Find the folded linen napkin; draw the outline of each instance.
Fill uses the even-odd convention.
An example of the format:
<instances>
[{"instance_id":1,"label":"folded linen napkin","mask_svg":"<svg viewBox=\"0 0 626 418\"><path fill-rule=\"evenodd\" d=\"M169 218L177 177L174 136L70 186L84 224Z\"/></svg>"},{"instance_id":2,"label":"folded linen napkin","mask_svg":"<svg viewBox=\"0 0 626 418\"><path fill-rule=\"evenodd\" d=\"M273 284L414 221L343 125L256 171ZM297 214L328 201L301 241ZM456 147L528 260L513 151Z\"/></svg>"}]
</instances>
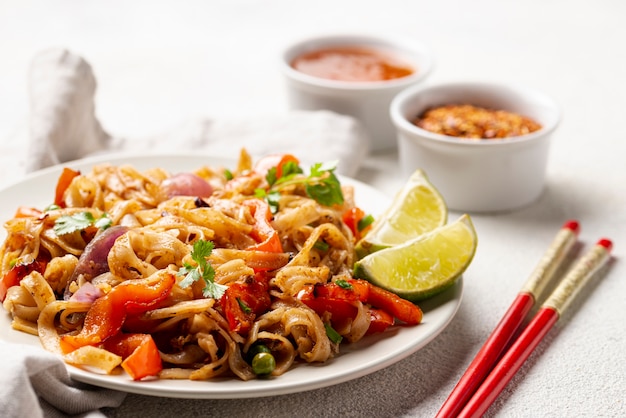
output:
<instances>
[{"instance_id":1,"label":"folded linen napkin","mask_svg":"<svg viewBox=\"0 0 626 418\"><path fill-rule=\"evenodd\" d=\"M98 409L106 407L119 407L127 394L122 392L94 387L71 380L65 366L56 355L44 351L38 347L4 342L0 340L0 352L3 363L3 368L0 379L0 416L14 418L61 417L66 416L105 417Z\"/></svg>"},{"instance_id":2,"label":"folded linen napkin","mask_svg":"<svg viewBox=\"0 0 626 418\"><path fill-rule=\"evenodd\" d=\"M361 125L354 119L329 112L292 112L272 117L246 117L230 120L203 119L186 122L174 131L153 138L135 139L113 137L102 126L95 114L96 80L90 65L82 58L64 49L50 49L34 57L29 78L31 107L30 136L25 163L26 171L31 171L98 153L113 152L168 152L185 150L220 157L235 158L243 146L254 156L288 152L298 156L304 164L338 160L338 173L350 176L355 174L368 151L367 139ZM73 381L59 358L43 349L0 341L0 356L6 366L0 374L0 417L52 417L72 415L101 416L100 408L119 406L125 397L124 393L98 388Z\"/></svg>"},{"instance_id":3,"label":"folded linen napkin","mask_svg":"<svg viewBox=\"0 0 626 418\"><path fill-rule=\"evenodd\" d=\"M292 153L308 164L338 160L338 173L349 176L356 174L360 163L368 153L368 143L365 131L356 119L327 111L294 111L272 116L253 116L230 119L215 120L206 118L188 121L173 131L155 137L138 139L112 137L102 126L96 117L94 100L96 88L96 80L90 65L81 57L62 49L52 49L39 54L33 61L30 77L31 113L30 127L31 131L27 170L31 171L51 165L81 158L91 154L111 151L118 152L160 152L185 151L235 159L241 148L246 148L254 157L274 153Z\"/></svg>"}]
</instances>

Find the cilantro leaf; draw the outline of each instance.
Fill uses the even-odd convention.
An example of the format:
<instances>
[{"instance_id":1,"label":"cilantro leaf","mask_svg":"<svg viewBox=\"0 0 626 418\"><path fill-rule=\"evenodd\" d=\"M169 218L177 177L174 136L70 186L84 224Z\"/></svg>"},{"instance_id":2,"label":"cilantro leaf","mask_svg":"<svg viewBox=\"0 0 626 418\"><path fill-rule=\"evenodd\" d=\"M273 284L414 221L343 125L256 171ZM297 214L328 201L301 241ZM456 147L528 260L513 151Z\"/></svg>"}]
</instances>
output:
<instances>
[{"instance_id":1,"label":"cilantro leaf","mask_svg":"<svg viewBox=\"0 0 626 418\"><path fill-rule=\"evenodd\" d=\"M260 199L262 199L266 198L267 194L267 191L262 188L256 188L254 191L254 196Z\"/></svg>"},{"instance_id":2,"label":"cilantro leaf","mask_svg":"<svg viewBox=\"0 0 626 418\"><path fill-rule=\"evenodd\" d=\"M186 277L178 283L181 288L185 288L190 286L195 282L201 279L206 283L203 289L203 296L209 298L220 299L224 293L227 287L223 285L214 282L215 271L207 259L210 255L214 247L213 241L198 240L194 244L191 254L192 259L197 263L196 267L186 262L177 275Z\"/></svg>"},{"instance_id":3,"label":"cilantro leaf","mask_svg":"<svg viewBox=\"0 0 626 418\"><path fill-rule=\"evenodd\" d=\"M273 193L279 193L281 189L294 184L303 184L307 195L321 204L327 206L331 206L337 204L342 204L344 200L340 182L334 173L337 165L337 161L324 163L317 163L311 166L309 176L302 176L303 172L299 165L293 162L286 163L283 167L283 172L281 178L276 178L276 168L272 167L268 172L266 179L270 187L267 196ZM266 197L271 206L272 202Z\"/></svg>"},{"instance_id":4,"label":"cilantro leaf","mask_svg":"<svg viewBox=\"0 0 626 418\"><path fill-rule=\"evenodd\" d=\"M280 192L275 190L268 192L261 188L257 188L254 192L255 197L263 199L268 203L270 210L272 214L276 214L279 210L279 202L281 197Z\"/></svg>"},{"instance_id":5,"label":"cilantro leaf","mask_svg":"<svg viewBox=\"0 0 626 418\"><path fill-rule=\"evenodd\" d=\"M266 194L265 199L269 205L272 214L276 214L279 210L279 203L281 195L278 191L270 191L272 192Z\"/></svg>"},{"instance_id":6,"label":"cilantro leaf","mask_svg":"<svg viewBox=\"0 0 626 418\"><path fill-rule=\"evenodd\" d=\"M225 292L227 288L227 286L216 283L212 281L207 281L207 277L204 277L206 284L203 290L203 296L209 298L207 297L212 297L215 299L221 299Z\"/></svg>"},{"instance_id":7,"label":"cilantro leaf","mask_svg":"<svg viewBox=\"0 0 626 418\"><path fill-rule=\"evenodd\" d=\"M107 213L103 213L97 220L91 212L85 211L70 215L64 215L59 217L55 222L53 230L58 236L72 233L83 230L93 225L101 229L105 229L111 226L112 222Z\"/></svg>"},{"instance_id":8,"label":"cilantro leaf","mask_svg":"<svg viewBox=\"0 0 626 418\"><path fill-rule=\"evenodd\" d=\"M199 280L202 276L197 267L194 267L190 265L185 263L184 267L178 271L179 276L185 275L185 278L178 283L181 288L186 288L190 286L195 282Z\"/></svg>"},{"instance_id":9,"label":"cilantro leaf","mask_svg":"<svg viewBox=\"0 0 626 418\"><path fill-rule=\"evenodd\" d=\"M344 200L340 182L333 172L336 168L337 162L332 162L330 163L320 163L314 164L311 168L311 173L309 177L310 181L307 185L306 190L308 195L323 205L330 206L334 204L342 204Z\"/></svg>"},{"instance_id":10,"label":"cilantro leaf","mask_svg":"<svg viewBox=\"0 0 626 418\"><path fill-rule=\"evenodd\" d=\"M297 174L302 174L303 172L302 168L294 161L288 161L283 165L282 170L282 177L289 176Z\"/></svg>"},{"instance_id":11,"label":"cilantro leaf","mask_svg":"<svg viewBox=\"0 0 626 418\"><path fill-rule=\"evenodd\" d=\"M270 186L270 187L274 185L277 181L278 180L277 173L277 167L271 167L268 171L265 177L266 180Z\"/></svg>"},{"instance_id":12,"label":"cilantro leaf","mask_svg":"<svg viewBox=\"0 0 626 418\"><path fill-rule=\"evenodd\" d=\"M101 217L96 220L95 221L93 225L103 230L107 229L108 228L112 225L112 221L107 214L103 214Z\"/></svg>"},{"instance_id":13,"label":"cilantro leaf","mask_svg":"<svg viewBox=\"0 0 626 418\"><path fill-rule=\"evenodd\" d=\"M338 163L337 161L333 161L329 162L321 163L316 163L311 166L310 173L311 177L321 177L327 172L332 172L335 170Z\"/></svg>"}]
</instances>

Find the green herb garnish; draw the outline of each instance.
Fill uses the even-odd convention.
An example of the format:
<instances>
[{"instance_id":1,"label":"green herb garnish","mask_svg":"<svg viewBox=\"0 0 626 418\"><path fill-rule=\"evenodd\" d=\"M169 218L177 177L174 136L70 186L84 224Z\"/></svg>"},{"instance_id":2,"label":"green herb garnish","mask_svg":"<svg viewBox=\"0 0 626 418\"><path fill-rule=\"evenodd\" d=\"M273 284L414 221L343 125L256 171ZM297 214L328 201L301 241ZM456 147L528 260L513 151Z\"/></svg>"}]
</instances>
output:
<instances>
[{"instance_id":1,"label":"green herb garnish","mask_svg":"<svg viewBox=\"0 0 626 418\"><path fill-rule=\"evenodd\" d=\"M323 205L330 206L334 204L342 204L344 200L340 183L334 173L337 162L331 163L320 163L314 164L311 168L311 172L306 183L306 191L309 196Z\"/></svg>"},{"instance_id":2,"label":"green herb garnish","mask_svg":"<svg viewBox=\"0 0 626 418\"><path fill-rule=\"evenodd\" d=\"M236 299L240 307L244 313L248 314L252 312L252 310L245 302L240 299L242 298L237 297Z\"/></svg>"},{"instance_id":3,"label":"green herb garnish","mask_svg":"<svg viewBox=\"0 0 626 418\"><path fill-rule=\"evenodd\" d=\"M282 175L281 177L289 176L299 174L303 174L304 172L302 168L294 161L287 161L282 167Z\"/></svg>"},{"instance_id":4,"label":"green herb garnish","mask_svg":"<svg viewBox=\"0 0 626 418\"><path fill-rule=\"evenodd\" d=\"M341 342L343 338L330 324L326 323L324 324L326 332L326 333L331 342L332 342L336 344L342 343Z\"/></svg>"},{"instance_id":5,"label":"green herb garnish","mask_svg":"<svg viewBox=\"0 0 626 418\"><path fill-rule=\"evenodd\" d=\"M315 242L313 246L314 248L320 251L328 251L329 247L330 248L329 244L323 241L319 240Z\"/></svg>"},{"instance_id":6,"label":"green herb garnish","mask_svg":"<svg viewBox=\"0 0 626 418\"><path fill-rule=\"evenodd\" d=\"M84 230L90 226L94 226L100 229L106 229L112 225L112 221L106 213L102 214L97 220L92 213L85 211L86 212L81 212L71 215L63 215L56 220L53 230L58 236L72 233Z\"/></svg>"},{"instance_id":7,"label":"green herb garnish","mask_svg":"<svg viewBox=\"0 0 626 418\"><path fill-rule=\"evenodd\" d=\"M265 177L267 181L271 188L278 180L277 173L277 167L271 167L268 171Z\"/></svg>"},{"instance_id":8,"label":"green herb garnish","mask_svg":"<svg viewBox=\"0 0 626 418\"><path fill-rule=\"evenodd\" d=\"M255 197L263 199L268 203L270 210L272 214L276 214L279 210L280 192L276 191L270 191L269 193L265 190L261 188L257 188L255 191Z\"/></svg>"},{"instance_id":9,"label":"green herb garnish","mask_svg":"<svg viewBox=\"0 0 626 418\"><path fill-rule=\"evenodd\" d=\"M223 285L214 282L215 271L207 259L210 255L214 247L213 241L198 240L194 244L191 254L192 259L197 263L196 267L186 262L177 275L186 277L180 281L179 286L185 288L191 285L198 280L203 279L205 283L203 290L203 296L209 298L220 299L223 295L227 287Z\"/></svg>"},{"instance_id":10,"label":"green herb garnish","mask_svg":"<svg viewBox=\"0 0 626 418\"><path fill-rule=\"evenodd\" d=\"M374 217L370 214L369 214L357 222L357 227L358 231L362 231L372 224L374 221Z\"/></svg>"},{"instance_id":11,"label":"green herb garnish","mask_svg":"<svg viewBox=\"0 0 626 418\"><path fill-rule=\"evenodd\" d=\"M336 161L328 163L316 163L311 167L309 176L302 175L303 171L295 162L288 162L282 168L283 172L279 179L276 175L276 168L274 167L267 172L266 179L270 187L267 196L274 192L280 192L283 188L297 184L303 184L307 195L321 204L327 206L331 206L337 204L342 204L344 200L340 182L334 173L337 165Z\"/></svg>"},{"instance_id":12,"label":"green herb garnish","mask_svg":"<svg viewBox=\"0 0 626 418\"><path fill-rule=\"evenodd\" d=\"M281 197L280 192L276 191L272 191L268 193L267 193L265 197L265 199L267 202L270 208L271 213L276 214L279 210L279 202Z\"/></svg>"},{"instance_id":13,"label":"green herb garnish","mask_svg":"<svg viewBox=\"0 0 626 418\"><path fill-rule=\"evenodd\" d=\"M344 289L350 290L354 288L353 287L352 284L347 281L343 279L339 279L334 282L338 285L338 286Z\"/></svg>"}]
</instances>

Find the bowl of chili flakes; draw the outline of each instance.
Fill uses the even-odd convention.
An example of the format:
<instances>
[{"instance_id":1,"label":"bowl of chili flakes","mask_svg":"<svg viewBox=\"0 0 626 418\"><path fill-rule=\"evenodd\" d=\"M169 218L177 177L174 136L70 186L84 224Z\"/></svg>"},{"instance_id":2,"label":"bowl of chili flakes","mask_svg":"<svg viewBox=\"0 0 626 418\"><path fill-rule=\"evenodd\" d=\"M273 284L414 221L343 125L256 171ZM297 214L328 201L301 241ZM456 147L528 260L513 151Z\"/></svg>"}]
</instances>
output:
<instances>
[{"instance_id":1,"label":"bowl of chili flakes","mask_svg":"<svg viewBox=\"0 0 626 418\"><path fill-rule=\"evenodd\" d=\"M395 96L390 106L390 114L396 130L400 163L404 173L408 175L419 168L425 171L444 196L450 209L467 212L497 212L514 210L529 205L538 198L544 188L551 138L561 119L560 109L553 99L536 89L521 85L478 82L460 82L425 86L415 86L404 90Z\"/></svg>"}]
</instances>

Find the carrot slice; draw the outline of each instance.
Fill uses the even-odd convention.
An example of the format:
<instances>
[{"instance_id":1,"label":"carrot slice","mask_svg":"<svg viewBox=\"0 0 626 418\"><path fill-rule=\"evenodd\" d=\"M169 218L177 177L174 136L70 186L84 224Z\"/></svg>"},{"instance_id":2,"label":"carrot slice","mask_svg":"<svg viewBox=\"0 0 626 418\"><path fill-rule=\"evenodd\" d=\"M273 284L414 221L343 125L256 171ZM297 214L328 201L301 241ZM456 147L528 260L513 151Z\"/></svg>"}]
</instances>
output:
<instances>
[{"instance_id":1,"label":"carrot slice","mask_svg":"<svg viewBox=\"0 0 626 418\"><path fill-rule=\"evenodd\" d=\"M65 167L62 172L58 180L57 185L55 191L55 198L54 203L58 206L65 207L64 196L65 192L68 188L74 178L80 175L80 171L78 171Z\"/></svg>"}]
</instances>

